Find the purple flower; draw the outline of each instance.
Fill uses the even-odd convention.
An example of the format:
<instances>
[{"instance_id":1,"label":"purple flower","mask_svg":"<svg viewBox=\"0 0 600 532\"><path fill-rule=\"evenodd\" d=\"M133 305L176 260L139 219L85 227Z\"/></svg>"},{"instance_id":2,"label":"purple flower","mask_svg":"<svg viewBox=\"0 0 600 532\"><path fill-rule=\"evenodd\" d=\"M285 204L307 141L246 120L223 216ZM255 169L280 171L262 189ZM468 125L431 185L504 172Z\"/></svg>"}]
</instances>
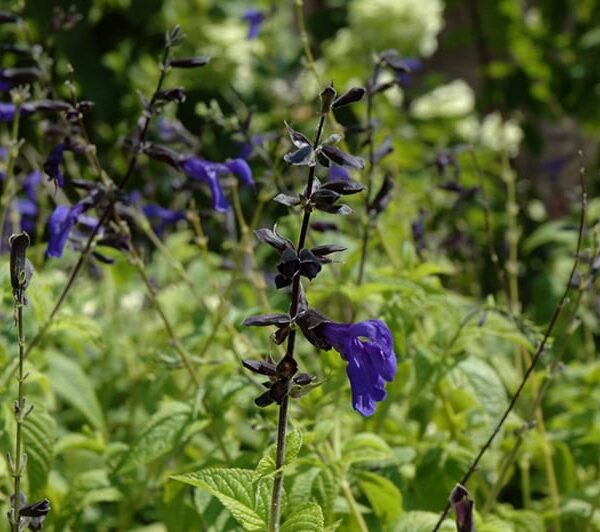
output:
<instances>
[{"instance_id":1,"label":"purple flower","mask_svg":"<svg viewBox=\"0 0 600 532\"><path fill-rule=\"evenodd\" d=\"M219 176L234 173L245 185L254 185L251 170L247 163L242 159L234 159L230 160L225 163L217 163L205 160L198 157L189 157L182 160L180 164L181 169L190 177L206 184L210 187L213 200L213 208L219 212L224 212L228 210L228 204L226 200L224 192L219 181Z\"/></svg>"},{"instance_id":2,"label":"purple flower","mask_svg":"<svg viewBox=\"0 0 600 532\"><path fill-rule=\"evenodd\" d=\"M87 207L82 201L70 207L59 204L50 217L48 224L49 240L46 255L49 257L61 257L65 245L72 229L77 223Z\"/></svg>"},{"instance_id":3,"label":"purple flower","mask_svg":"<svg viewBox=\"0 0 600 532\"><path fill-rule=\"evenodd\" d=\"M0 102L0 122L10 122L14 119L16 108L14 104L8 103Z\"/></svg>"},{"instance_id":4,"label":"purple flower","mask_svg":"<svg viewBox=\"0 0 600 532\"><path fill-rule=\"evenodd\" d=\"M29 233L33 232L35 228L35 219L38 213L37 192L37 188L41 179L41 175L39 171L34 171L26 176L23 185L23 190L25 191L26 197L17 199L17 208L21 216L21 229Z\"/></svg>"},{"instance_id":5,"label":"purple flower","mask_svg":"<svg viewBox=\"0 0 600 532\"><path fill-rule=\"evenodd\" d=\"M348 170L347 170L341 166L335 164L331 164L330 168L329 168L327 180L330 181L348 181L351 179Z\"/></svg>"},{"instance_id":6,"label":"purple flower","mask_svg":"<svg viewBox=\"0 0 600 532\"><path fill-rule=\"evenodd\" d=\"M159 224L154 229L157 235L161 234L167 225L175 223L185 218L185 214L181 211L178 211L167 209L155 204L148 204L142 208L144 213L148 218L153 218L159 220Z\"/></svg>"},{"instance_id":7,"label":"purple flower","mask_svg":"<svg viewBox=\"0 0 600 532\"><path fill-rule=\"evenodd\" d=\"M258 37L260 30L262 24L266 17L265 13L253 8L249 8L245 13L242 18L245 21L249 23L249 27L248 31L247 40L252 40Z\"/></svg>"},{"instance_id":8,"label":"purple flower","mask_svg":"<svg viewBox=\"0 0 600 532\"><path fill-rule=\"evenodd\" d=\"M64 177L60 165L64 163L64 152L69 150L69 148L66 144L62 143L54 147L54 148L48 156L43 166L44 170L51 180L54 180L57 185L62 188L64 184Z\"/></svg>"},{"instance_id":9,"label":"purple flower","mask_svg":"<svg viewBox=\"0 0 600 532\"><path fill-rule=\"evenodd\" d=\"M351 384L353 404L354 409L365 416L372 415L375 411L377 402L384 400L386 396L385 381L391 382L395 375L397 362L393 347L393 339L391 333L385 323L379 320L369 320L361 322L346 324L340 323L326 322L319 326L318 334L325 342L333 347L348 362L347 373Z\"/></svg>"}]
</instances>

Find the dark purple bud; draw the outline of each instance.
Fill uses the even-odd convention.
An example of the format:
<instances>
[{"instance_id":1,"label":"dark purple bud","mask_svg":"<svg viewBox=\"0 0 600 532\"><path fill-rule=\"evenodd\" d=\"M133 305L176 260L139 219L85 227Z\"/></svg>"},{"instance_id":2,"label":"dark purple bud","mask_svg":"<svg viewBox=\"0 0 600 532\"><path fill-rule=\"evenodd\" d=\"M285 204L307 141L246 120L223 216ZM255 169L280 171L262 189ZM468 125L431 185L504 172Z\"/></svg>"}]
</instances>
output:
<instances>
[{"instance_id":1,"label":"dark purple bud","mask_svg":"<svg viewBox=\"0 0 600 532\"><path fill-rule=\"evenodd\" d=\"M53 112L65 112L72 111L73 109L72 105L67 102L59 100L39 100L31 103L32 109L36 111Z\"/></svg>"},{"instance_id":2,"label":"dark purple bud","mask_svg":"<svg viewBox=\"0 0 600 532\"><path fill-rule=\"evenodd\" d=\"M291 378L297 371L298 366L297 363L293 358L286 354L282 360L278 363L277 368L277 373L278 377L285 379ZM285 393L287 393L287 384L286 386Z\"/></svg>"},{"instance_id":3,"label":"dark purple bud","mask_svg":"<svg viewBox=\"0 0 600 532\"><path fill-rule=\"evenodd\" d=\"M284 160L288 163L293 165L304 166L315 166L315 155L312 146L306 146L293 152L288 153L284 156Z\"/></svg>"},{"instance_id":4,"label":"dark purple bud","mask_svg":"<svg viewBox=\"0 0 600 532\"><path fill-rule=\"evenodd\" d=\"M336 181L329 181L321 186L321 189L325 189L334 191L341 195L350 195L358 193L365 189L364 185L352 180L340 180Z\"/></svg>"},{"instance_id":5,"label":"dark purple bud","mask_svg":"<svg viewBox=\"0 0 600 532\"><path fill-rule=\"evenodd\" d=\"M143 146L143 153L154 159L165 162L174 168L178 169L183 160L183 156L173 150L162 145L152 143L148 143Z\"/></svg>"},{"instance_id":6,"label":"dark purple bud","mask_svg":"<svg viewBox=\"0 0 600 532\"><path fill-rule=\"evenodd\" d=\"M186 97L185 91L183 87L176 87L162 90L156 93L156 101L159 102L169 103L171 102L182 103L185 101Z\"/></svg>"},{"instance_id":7,"label":"dark purple bud","mask_svg":"<svg viewBox=\"0 0 600 532\"><path fill-rule=\"evenodd\" d=\"M293 249L286 249L281 255L281 259L277 266L278 271L285 277L291 279L298 271L300 267L300 260Z\"/></svg>"},{"instance_id":8,"label":"dark purple bud","mask_svg":"<svg viewBox=\"0 0 600 532\"><path fill-rule=\"evenodd\" d=\"M244 326L270 326L274 325L278 327L288 326L290 322L290 316L286 314L268 314L266 315L253 316L245 319L243 323Z\"/></svg>"},{"instance_id":9,"label":"dark purple bud","mask_svg":"<svg viewBox=\"0 0 600 532\"><path fill-rule=\"evenodd\" d=\"M328 114L330 110L336 96L336 92L332 85L327 87L322 91L320 95L322 104L321 110L321 114L324 115Z\"/></svg>"},{"instance_id":10,"label":"dark purple bud","mask_svg":"<svg viewBox=\"0 0 600 532\"><path fill-rule=\"evenodd\" d=\"M332 108L335 109L360 101L364 96L366 92L365 88L359 87L353 87L346 92L335 100L332 105Z\"/></svg>"},{"instance_id":11,"label":"dark purple bud","mask_svg":"<svg viewBox=\"0 0 600 532\"><path fill-rule=\"evenodd\" d=\"M91 111L95 106L94 102L93 102L89 100L83 100L78 102L77 101L76 107L77 111L83 114L85 114Z\"/></svg>"},{"instance_id":12,"label":"dark purple bud","mask_svg":"<svg viewBox=\"0 0 600 532\"><path fill-rule=\"evenodd\" d=\"M292 282L292 278L286 276L282 274L277 274L275 277L275 285L277 289L283 288L290 285Z\"/></svg>"},{"instance_id":13,"label":"dark purple bud","mask_svg":"<svg viewBox=\"0 0 600 532\"><path fill-rule=\"evenodd\" d=\"M279 203L290 207L298 205L301 201L298 196L293 196L281 193L272 199Z\"/></svg>"},{"instance_id":14,"label":"dark purple bud","mask_svg":"<svg viewBox=\"0 0 600 532\"><path fill-rule=\"evenodd\" d=\"M385 174L384 179L381 186L379 190L369 205L368 210L374 214L379 215L385 208L389 203L391 199L393 190L394 184L388 174Z\"/></svg>"},{"instance_id":15,"label":"dark purple bud","mask_svg":"<svg viewBox=\"0 0 600 532\"><path fill-rule=\"evenodd\" d=\"M352 214L354 212L348 205L342 204L327 205L323 204L324 205L318 205L317 208L322 211L327 213L345 216Z\"/></svg>"},{"instance_id":16,"label":"dark purple bud","mask_svg":"<svg viewBox=\"0 0 600 532\"><path fill-rule=\"evenodd\" d=\"M394 150L391 139L388 136L381 145L376 148L373 155L373 159L374 163L378 162L388 155L392 153Z\"/></svg>"},{"instance_id":17,"label":"dark purple bud","mask_svg":"<svg viewBox=\"0 0 600 532\"><path fill-rule=\"evenodd\" d=\"M315 377L308 374L302 373L301 373L297 375L293 378L294 385L295 384L301 386L306 386L310 384L314 381Z\"/></svg>"},{"instance_id":18,"label":"dark purple bud","mask_svg":"<svg viewBox=\"0 0 600 532\"><path fill-rule=\"evenodd\" d=\"M318 232L336 231L340 230L337 224L332 222L325 222L317 221L310 224L311 229Z\"/></svg>"},{"instance_id":19,"label":"dark purple bud","mask_svg":"<svg viewBox=\"0 0 600 532\"><path fill-rule=\"evenodd\" d=\"M193 56L195 57L179 58L172 59L169 61L169 65L176 68L183 68L188 69L193 68L202 67L208 64L211 58L207 56Z\"/></svg>"},{"instance_id":20,"label":"dark purple bud","mask_svg":"<svg viewBox=\"0 0 600 532\"><path fill-rule=\"evenodd\" d=\"M275 364L271 361L247 360L242 360L242 365L247 369L255 373L263 375L270 377L275 376L276 372L276 368Z\"/></svg>"},{"instance_id":21,"label":"dark purple bud","mask_svg":"<svg viewBox=\"0 0 600 532\"><path fill-rule=\"evenodd\" d=\"M8 82L13 86L30 83L36 81L41 76L42 72L38 69L34 67L29 68L9 68L0 70L0 81L4 81Z\"/></svg>"},{"instance_id":22,"label":"dark purple bud","mask_svg":"<svg viewBox=\"0 0 600 532\"><path fill-rule=\"evenodd\" d=\"M307 146L311 146L310 142L303 134L296 131L286 122L284 122L288 133L293 144L298 148L303 148Z\"/></svg>"},{"instance_id":23,"label":"dark purple bud","mask_svg":"<svg viewBox=\"0 0 600 532\"><path fill-rule=\"evenodd\" d=\"M321 245L311 248L312 253L317 257L322 264L333 262L326 255L339 252L346 250L346 248L342 246L334 244L324 244L326 245Z\"/></svg>"},{"instance_id":24,"label":"dark purple bud","mask_svg":"<svg viewBox=\"0 0 600 532\"><path fill-rule=\"evenodd\" d=\"M341 196L341 195L333 190L324 188L321 188L315 192L311 196L311 202L318 208L326 206L330 206L334 204Z\"/></svg>"},{"instance_id":25,"label":"dark purple bud","mask_svg":"<svg viewBox=\"0 0 600 532\"><path fill-rule=\"evenodd\" d=\"M456 518L457 532L475 532L474 509L474 502L466 488L459 484L457 484L450 495L450 501L455 512Z\"/></svg>"},{"instance_id":26,"label":"dark purple bud","mask_svg":"<svg viewBox=\"0 0 600 532\"><path fill-rule=\"evenodd\" d=\"M0 24L4 24L17 22L20 18L15 14L8 12L4 11L0 11Z\"/></svg>"},{"instance_id":27,"label":"dark purple bud","mask_svg":"<svg viewBox=\"0 0 600 532\"><path fill-rule=\"evenodd\" d=\"M26 252L30 242L28 234L25 232L18 234L14 234L9 238L10 254L10 273L12 290L16 301L24 303L24 293L28 286L33 273L33 268L26 256Z\"/></svg>"},{"instance_id":28,"label":"dark purple bud","mask_svg":"<svg viewBox=\"0 0 600 532\"><path fill-rule=\"evenodd\" d=\"M322 314L312 309L306 309L298 314L295 320L297 325L299 326L307 340L318 348L325 350L329 350L332 346L323 338L317 332L320 326L329 322L328 318Z\"/></svg>"},{"instance_id":29,"label":"dark purple bud","mask_svg":"<svg viewBox=\"0 0 600 532\"><path fill-rule=\"evenodd\" d=\"M324 155L333 162L338 165L354 169L360 169L364 168L364 160L359 157L353 156L344 152L334 145L322 145L321 150Z\"/></svg>"},{"instance_id":30,"label":"dark purple bud","mask_svg":"<svg viewBox=\"0 0 600 532\"><path fill-rule=\"evenodd\" d=\"M327 178L328 182L343 181L350 180L350 175L348 171L344 168L335 164L331 164L328 174ZM325 158L322 154L318 154L321 156L329 163L329 160Z\"/></svg>"},{"instance_id":31,"label":"dark purple bud","mask_svg":"<svg viewBox=\"0 0 600 532\"><path fill-rule=\"evenodd\" d=\"M299 255L300 263L300 273L304 276L311 280L315 279L322 268L320 259L310 250L305 248L300 251Z\"/></svg>"},{"instance_id":32,"label":"dark purple bud","mask_svg":"<svg viewBox=\"0 0 600 532\"><path fill-rule=\"evenodd\" d=\"M262 228L255 231L256 238L262 242L268 244L273 247L281 254L288 249L294 249L294 245L291 240L283 237L278 234L275 229Z\"/></svg>"}]
</instances>

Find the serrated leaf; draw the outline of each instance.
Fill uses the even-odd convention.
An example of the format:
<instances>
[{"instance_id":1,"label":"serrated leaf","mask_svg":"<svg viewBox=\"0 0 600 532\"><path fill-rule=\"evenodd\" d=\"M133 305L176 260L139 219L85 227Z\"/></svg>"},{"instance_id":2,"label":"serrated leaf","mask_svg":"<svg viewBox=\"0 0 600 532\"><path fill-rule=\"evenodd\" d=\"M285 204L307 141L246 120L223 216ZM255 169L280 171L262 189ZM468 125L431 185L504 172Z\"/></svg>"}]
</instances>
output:
<instances>
[{"instance_id":1,"label":"serrated leaf","mask_svg":"<svg viewBox=\"0 0 600 532\"><path fill-rule=\"evenodd\" d=\"M27 417L23 427L25 446L27 457L27 472L29 480L30 500L35 500L43 497L49 474L53 460L53 449L56 436L56 423L52 417L46 413L36 409Z\"/></svg>"},{"instance_id":2,"label":"serrated leaf","mask_svg":"<svg viewBox=\"0 0 600 532\"><path fill-rule=\"evenodd\" d=\"M168 402L162 404L158 411L151 418L141 432L140 435L123 458L117 470L124 473L143 465L172 451L182 441L187 428L192 422L192 409L190 405L179 402Z\"/></svg>"},{"instance_id":3,"label":"serrated leaf","mask_svg":"<svg viewBox=\"0 0 600 532\"><path fill-rule=\"evenodd\" d=\"M360 472L359 486L369 501L375 513L383 523L391 523L403 510L402 506L403 498L401 493L395 485L388 479L375 473L369 472Z\"/></svg>"},{"instance_id":4,"label":"serrated leaf","mask_svg":"<svg viewBox=\"0 0 600 532\"><path fill-rule=\"evenodd\" d=\"M324 520L323 513L320 506L318 504L310 502L299 507L288 517L280 528L280 532L320 532L324 531Z\"/></svg>"},{"instance_id":5,"label":"serrated leaf","mask_svg":"<svg viewBox=\"0 0 600 532\"><path fill-rule=\"evenodd\" d=\"M297 457L303 442L303 433L299 430L290 431L286 436L286 441L284 467L293 462ZM276 445L271 445L264 456L259 462L256 468L256 478L264 477L275 473Z\"/></svg>"},{"instance_id":6,"label":"serrated leaf","mask_svg":"<svg viewBox=\"0 0 600 532\"><path fill-rule=\"evenodd\" d=\"M78 363L64 356L57 353L52 353L49 357L49 363L48 372L50 377L50 381L55 393L65 400L81 413L94 427L105 433L106 429L104 416L93 386L87 375Z\"/></svg>"},{"instance_id":7,"label":"serrated leaf","mask_svg":"<svg viewBox=\"0 0 600 532\"><path fill-rule=\"evenodd\" d=\"M343 453L343 459L347 465L362 462L386 460L393 457L392 451L386 442L380 437L371 433L361 433L355 435L348 440L344 446Z\"/></svg>"},{"instance_id":8,"label":"serrated leaf","mask_svg":"<svg viewBox=\"0 0 600 532\"><path fill-rule=\"evenodd\" d=\"M264 489L260 483L254 481L254 472L250 470L233 468L213 468L180 475L176 475L170 478L205 490L217 498L229 511L245 530L252 531L264 530L267 525L267 518L263 515L264 502L260 501L264 494Z\"/></svg>"}]
</instances>

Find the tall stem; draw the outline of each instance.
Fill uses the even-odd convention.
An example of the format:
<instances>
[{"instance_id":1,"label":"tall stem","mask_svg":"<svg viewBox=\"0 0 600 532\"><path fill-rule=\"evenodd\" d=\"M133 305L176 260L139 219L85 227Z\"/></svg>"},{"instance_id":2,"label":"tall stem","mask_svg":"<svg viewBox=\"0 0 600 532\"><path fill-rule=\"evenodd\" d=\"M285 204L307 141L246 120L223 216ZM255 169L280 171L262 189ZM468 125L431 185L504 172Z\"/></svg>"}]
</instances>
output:
<instances>
[{"instance_id":1,"label":"tall stem","mask_svg":"<svg viewBox=\"0 0 600 532\"><path fill-rule=\"evenodd\" d=\"M270 531L275 532L279 531L279 524L281 509L281 500L283 484L283 473L282 469L285 459L285 442L287 429L288 411L288 392L291 378L287 378L285 382L287 388L279 407L279 411L277 433L275 475L272 494ZM298 272L293 278L290 311L290 317L292 322L296 317L300 300L300 276ZM297 252L304 248L310 220L311 208L308 204L304 212L297 248ZM294 362L296 332L294 328L289 333L286 353L280 364L287 362ZM305 196L310 199L315 176L315 166L311 166L308 173ZM314 149L318 146L322 133L326 114L322 114L319 123L314 143Z\"/></svg>"},{"instance_id":2,"label":"tall stem","mask_svg":"<svg viewBox=\"0 0 600 532\"><path fill-rule=\"evenodd\" d=\"M23 444L23 424L26 416L24 394L24 353L25 341L23 329L23 303L20 301L16 301L16 317L18 325L18 336L19 350L18 373L17 377L18 387L18 395L15 407L16 429L15 456L13 473L14 479L14 494L13 511L11 525L11 532L19 532L19 516L21 500L20 494L21 492L20 486L24 462L22 454Z\"/></svg>"}]
</instances>

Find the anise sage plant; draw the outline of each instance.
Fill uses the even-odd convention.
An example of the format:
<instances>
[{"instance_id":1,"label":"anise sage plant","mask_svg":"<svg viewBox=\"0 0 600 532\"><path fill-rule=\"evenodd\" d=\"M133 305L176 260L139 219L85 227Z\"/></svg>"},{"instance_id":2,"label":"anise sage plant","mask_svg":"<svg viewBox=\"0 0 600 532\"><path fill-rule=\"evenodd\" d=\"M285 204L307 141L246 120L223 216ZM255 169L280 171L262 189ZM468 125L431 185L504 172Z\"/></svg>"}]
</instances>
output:
<instances>
[{"instance_id":1,"label":"anise sage plant","mask_svg":"<svg viewBox=\"0 0 600 532\"><path fill-rule=\"evenodd\" d=\"M256 316L245 320L245 325L258 326L276 326L274 340L278 345L287 340L285 355L277 363L270 358L259 361L246 359L243 363L246 368L268 378L264 383L266 390L254 402L262 408L274 403L279 407L276 447L275 472L271 502L270 531L279 530L283 484L282 468L285 456L285 440L288 421L289 400L302 394L302 388L312 383L314 377L297 371L299 365L295 352L298 329L310 343L319 349L326 350L333 348L348 362L347 371L351 386L353 407L360 413L367 416L375 412L376 403L386 398L385 382L392 380L396 371L396 360L391 332L383 322L375 319L357 323L336 323L311 307L304 293L302 278L312 281L317 277L324 265L331 262L330 255L346 249L334 243L307 247L307 238L311 214L314 209L333 214L346 215L353 211L339 200L344 196L359 193L365 188L361 184L345 178L321 182L317 176L317 170L326 169L333 165L362 170L365 161L343 151L335 145L341 140L341 135L333 134L322 140L325 121L331 110L359 101L366 92L361 88L353 88L337 98L332 86L322 90L320 119L313 142L286 124L291 141L296 149L285 156L285 161L292 165L308 167L306 184L302 193L294 195L280 193L274 200L289 207L300 207L303 212L300 233L296 244L290 239L277 233L276 229L259 229L256 234L259 240L275 248L279 255L275 283L278 289L291 286L291 301L288 313Z\"/></svg>"}]
</instances>

